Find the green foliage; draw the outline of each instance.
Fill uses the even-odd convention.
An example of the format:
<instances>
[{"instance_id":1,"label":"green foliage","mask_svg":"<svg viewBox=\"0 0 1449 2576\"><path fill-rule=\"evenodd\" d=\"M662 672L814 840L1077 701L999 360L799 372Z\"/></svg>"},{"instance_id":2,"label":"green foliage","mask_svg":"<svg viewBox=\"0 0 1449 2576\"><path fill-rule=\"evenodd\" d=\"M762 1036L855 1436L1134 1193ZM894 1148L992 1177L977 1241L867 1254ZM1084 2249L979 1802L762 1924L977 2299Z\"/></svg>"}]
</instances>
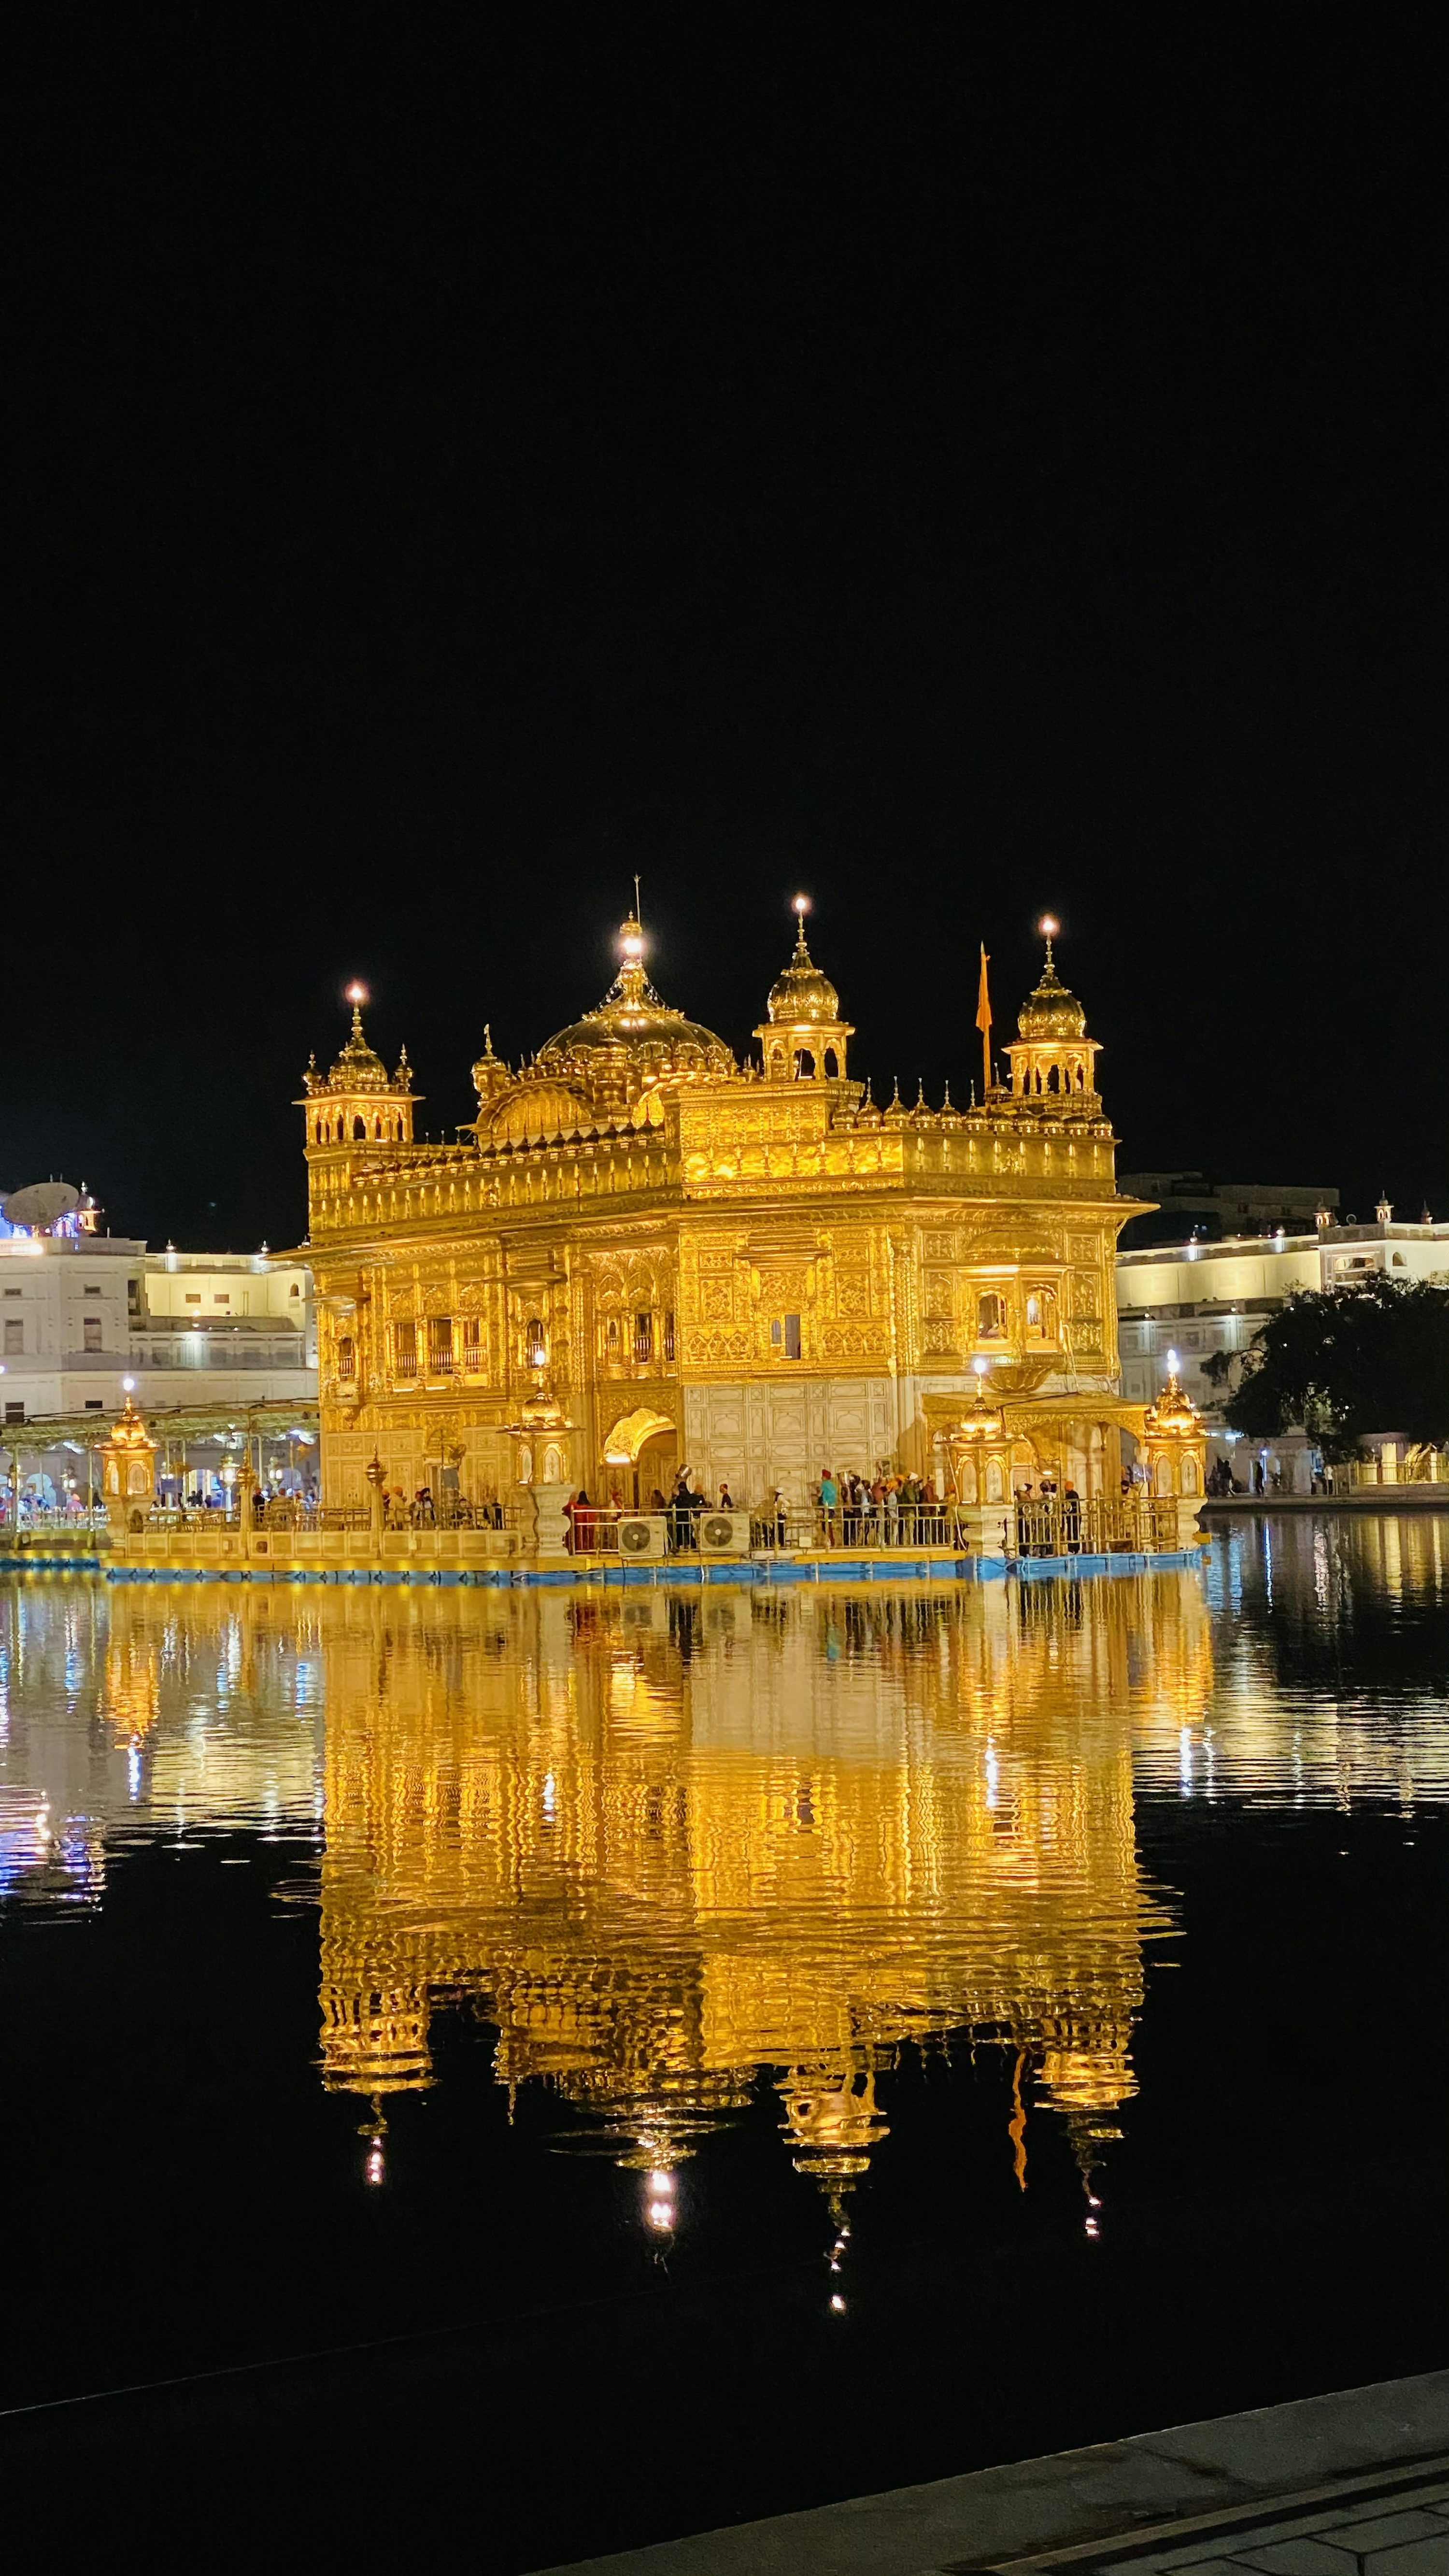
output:
<instances>
[{"instance_id":1,"label":"green foliage","mask_svg":"<svg viewBox=\"0 0 1449 2576\"><path fill-rule=\"evenodd\" d=\"M1415 1442L1449 1442L1449 1289L1426 1282L1397 1283L1378 1272L1332 1291L1295 1293L1258 1333L1245 1360L1241 1384L1223 1407L1228 1425L1250 1436L1268 1437L1300 1423L1334 1457L1350 1456L1365 1432L1399 1430Z\"/></svg>"}]
</instances>

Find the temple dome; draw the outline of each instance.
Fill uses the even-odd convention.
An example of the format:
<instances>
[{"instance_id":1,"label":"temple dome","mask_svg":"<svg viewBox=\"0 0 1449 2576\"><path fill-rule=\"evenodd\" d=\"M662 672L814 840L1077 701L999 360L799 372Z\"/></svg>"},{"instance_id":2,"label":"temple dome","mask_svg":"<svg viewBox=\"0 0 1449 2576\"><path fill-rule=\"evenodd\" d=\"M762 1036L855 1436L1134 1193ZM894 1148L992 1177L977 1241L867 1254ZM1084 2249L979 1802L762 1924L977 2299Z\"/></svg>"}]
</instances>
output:
<instances>
[{"instance_id":1,"label":"temple dome","mask_svg":"<svg viewBox=\"0 0 1449 2576\"><path fill-rule=\"evenodd\" d=\"M354 1003L351 1030L347 1041L333 1065L328 1079L330 1088L349 1091L382 1091L392 1087L383 1061L367 1043L362 1026L360 1004Z\"/></svg>"},{"instance_id":2,"label":"temple dome","mask_svg":"<svg viewBox=\"0 0 1449 2576\"><path fill-rule=\"evenodd\" d=\"M601 1004L550 1039L539 1052L538 1066L548 1072L576 1071L585 1078L623 1075L631 1081L671 1074L729 1076L738 1071L732 1051L721 1038L665 1003L649 983L642 966L643 935L639 922L631 914L620 927L623 962L615 982Z\"/></svg>"},{"instance_id":3,"label":"temple dome","mask_svg":"<svg viewBox=\"0 0 1449 2576\"><path fill-rule=\"evenodd\" d=\"M1077 999L1059 980L1054 965L1052 935L1057 925L1046 923L1045 958L1041 979L1022 1006L1017 1020L1021 1039L1051 1041L1079 1039L1084 1036L1086 1025L1084 1008Z\"/></svg>"},{"instance_id":4,"label":"temple dome","mask_svg":"<svg viewBox=\"0 0 1449 2576\"><path fill-rule=\"evenodd\" d=\"M771 987L768 999L768 1017L772 1023L790 1025L831 1023L839 1019L839 997L836 988L812 962L805 939L803 919L799 917L796 948L789 963Z\"/></svg>"}]
</instances>

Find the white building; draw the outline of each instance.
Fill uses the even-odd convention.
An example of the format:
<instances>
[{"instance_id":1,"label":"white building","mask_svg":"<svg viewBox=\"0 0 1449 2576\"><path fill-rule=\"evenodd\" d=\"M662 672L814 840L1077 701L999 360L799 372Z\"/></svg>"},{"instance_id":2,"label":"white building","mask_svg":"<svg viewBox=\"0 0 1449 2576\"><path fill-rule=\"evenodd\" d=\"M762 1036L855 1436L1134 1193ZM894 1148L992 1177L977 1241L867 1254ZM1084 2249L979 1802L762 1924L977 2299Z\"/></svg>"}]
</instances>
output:
<instances>
[{"instance_id":1,"label":"white building","mask_svg":"<svg viewBox=\"0 0 1449 2576\"><path fill-rule=\"evenodd\" d=\"M316 1334L310 1272L302 1265L255 1255L150 1252L142 1241L102 1233L0 1232L0 1394L5 1425L92 1412L106 1418L120 1409L125 1379L135 1380L135 1400L144 1413L184 1405L245 1405L271 1399L315 1403L317 1387Z\"/></svg>"},{"instance_id":2,"label":"white building","mask_svg":"<svg viewBox=\"0 0 1449 2576\"><path fill-rule=\"evenodd\" d=\"M1183 1385L1202 1412L1211 1433L1210 1456L1229 1454L1236 1441L1223 1431L1221 1407L1230 1389L1204 1376L1204 1362L1216 1353L1244 1354L1261 1326L1295 1290L1326 1290L1378 1270L1397 1280L1449 1281L1449 1224L1399 1224L1385 1204L1372 1225L1322 1223L1312 1234L1287 1232L1121 1250L1116 1265L1123 1394L1146 1401L1160 1392L1168 1374L1168 1352L1177 1353Z\"/></svg>"}]
</instances>

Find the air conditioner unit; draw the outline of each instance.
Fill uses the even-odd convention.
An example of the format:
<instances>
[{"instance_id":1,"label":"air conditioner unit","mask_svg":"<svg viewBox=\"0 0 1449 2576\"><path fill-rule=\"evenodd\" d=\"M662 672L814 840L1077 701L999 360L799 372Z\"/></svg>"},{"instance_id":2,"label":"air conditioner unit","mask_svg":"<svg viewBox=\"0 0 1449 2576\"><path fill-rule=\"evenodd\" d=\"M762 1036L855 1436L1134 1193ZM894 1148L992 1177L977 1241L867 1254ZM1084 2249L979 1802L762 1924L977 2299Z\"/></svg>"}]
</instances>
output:
<instances>
[{"instance_id":1,"label":"air conditioner unit","mask_svg":"<svg viewBox=\"0 0 1449 2576\"><path fill-rule=\"evenodd\" d=\"M742 1510L714 1510L701 1513L698 1520L697 1543L700 1557L744 1557L750 1553L750 1513Z\"/></svg>"},{"instance_id":2,"label":"air conditioner unit","mask_svg":"<svg viewBox=\"0 0 1449 2576\"><path fill-rule=\"evenodd\" d=\"M620 1517L617 1527L619 1553L623 1561L658 1561L665 1558L667 1551L667 1521L663 1515L625 1515Z\"/></svg>"}]
</instances>

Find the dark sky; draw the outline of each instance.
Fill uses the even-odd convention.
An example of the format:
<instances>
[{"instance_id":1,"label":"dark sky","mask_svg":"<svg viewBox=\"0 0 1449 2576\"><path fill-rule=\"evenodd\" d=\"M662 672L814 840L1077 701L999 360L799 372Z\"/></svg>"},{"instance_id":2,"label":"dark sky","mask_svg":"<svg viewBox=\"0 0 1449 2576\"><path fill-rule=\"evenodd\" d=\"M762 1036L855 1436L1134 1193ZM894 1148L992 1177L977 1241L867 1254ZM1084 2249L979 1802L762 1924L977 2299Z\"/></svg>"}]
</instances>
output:
<instances>
[{"instance_id":1,"label":"dark sky","mask_svg":"<svg viewBox=\"0 0 1449 2576\"><path fill-rule=\"evenodd\" d=\"M0 1184L83 1175L120 1229L210 1246L293 1240L303 1221L297 1074L336 1049L348 976L371 983L370 1034L413 1055L435 1134L467 1115L483 1022L515 1057L600 995L636 867L664 994L742 1045L789 945L789 894L814 895L813 943L859 1029L854 1070L963 1093L975 1065L976 942L987 939L1001 1023L1034 976L1033 917L1060 913L1062 969L1086 1002L1126 1168L1182 1164L1449 1209L1445 1060L1445 65L1428 14L1096 11L259 9L56 10L10 63L3 387L10 459Z\"/></svg>"}]
</instances>

